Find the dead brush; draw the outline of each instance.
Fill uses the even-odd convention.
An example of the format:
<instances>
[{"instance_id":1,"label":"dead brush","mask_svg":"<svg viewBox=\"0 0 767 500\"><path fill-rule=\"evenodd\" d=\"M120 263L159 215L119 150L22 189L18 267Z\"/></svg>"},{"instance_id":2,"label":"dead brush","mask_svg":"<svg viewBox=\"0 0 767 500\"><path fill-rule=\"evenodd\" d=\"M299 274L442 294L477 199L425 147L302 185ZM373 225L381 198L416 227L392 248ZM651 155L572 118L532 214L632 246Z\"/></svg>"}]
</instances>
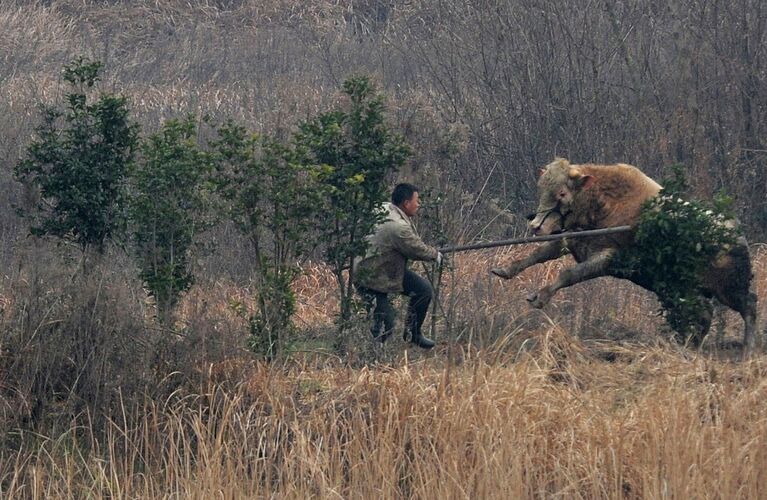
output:
<instances>
[{"instance_id":1,"label":"dead brush","mask_svg":"<svg viewBox=\"0 0 767 500\"><path fill-rule=\"evenodd\" d=\"M304 265L304 273L295 280L293 290L297 297L296 306L296 316L298 324L302 327L309 327L321 325L332 325L334 318L334 314L338 307L339 300L336 290L336 281L330 269L325 266L316 264Z\"/></svg>"},{"instance_id":2,"label":"dead brush","mask_svg":"<svg viewBox=\"0 0 767 500\"><path fill-rule=\"evenodd\" d=\"M516 357L517 361L533 363L537 369L546 372L552 381L573 385L580 384L579 375L574 367L579 367L589 363L594 358L589 350L578 338L574 337L551 321L548 326L536 331L522 333L516 340L519 346Z\"/></svg>"},{"instance_id":3,"label":"dead brush","mask_svg":"<svg viewBox=\"0 0 767 500\"><path fill-rule=\"evenodd\" d=\"M142 393L146 387L153 385L150 367L156 332L145 328L143 303L136 300L130 284L137 284L119 271L96 266L87 274L72 271L73 260L43 247L31 247L26 250L32 262L19 264L19 273L6 283L8 295L12 297L2 315L2 342L3 399L14 411L2 416L10 427L46 425L56 426L73 414L83 413L109 415L115 408L118 387L126 394Z\"/></svg>"},{"instance_id":4,"label":"dead brush","mask_svg":"<svg viewBox=\"0 0 767 500\"><path fill-rule=\"evenodd\" d=\"M106 440L88 442L96 435L73 433L25 442L8 457L4 494L18 494L33 486L50 498L78 494L98 498L160 497L170 495L197 497L375 497L444 498L467 497L494 498L566 497L570 498L731 497L756 495L763 483L765 410L761 403L767 366L762 359L744 364L732 364L657 348L635 348L631 360L606 363L591 357L563 333L551 327L518 361L494 363L490 356L477 357L452 370L436 358L393 365L361 368L303 363L281 366L255 363L240 384L222 386L212 382L196 394L175 393L163 401L148 400L113 420ZM78 419L71 427L88 429L88 420Z\"/></svg>"},{"instance_id":5,"label":"dead brush","mask_svg":"<svg viewBox=\"0 0 767 500\"><path fill-rule=\"evenodd\" d=\"M37 2L19 2L11 0L0 5L0 44L5 54L0 65L4 75L14 75L31 61L44 62L60 61L73 47L77 31L77 23L63 14L56 5L47 6Z\"/></svg>"}]
</instances>

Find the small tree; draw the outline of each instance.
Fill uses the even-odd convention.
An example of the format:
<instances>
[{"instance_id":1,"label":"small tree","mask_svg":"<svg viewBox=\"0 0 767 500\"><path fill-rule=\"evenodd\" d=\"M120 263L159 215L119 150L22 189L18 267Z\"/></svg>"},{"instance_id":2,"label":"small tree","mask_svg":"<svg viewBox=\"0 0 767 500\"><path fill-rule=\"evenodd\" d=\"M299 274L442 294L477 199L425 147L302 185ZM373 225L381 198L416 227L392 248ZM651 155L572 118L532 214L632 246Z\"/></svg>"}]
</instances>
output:
<instances>
[{"instance_id":1,"label":"small tree","mask_svg":"<svg viewBox=\"0 0 767 500\"><path fill-rule=\"evenodd\" d=\"M383 97L366 77L354 77L343 83L343 90L350 100L349 110L336 110L324 113L302 124L296 138L297 143L307 150L316 163L324 166L322 181L326 187L325 212L326 222L318 227L319 236L325 247L325 257L333 271L340 290L340 330L344 329L351 316L354 278L351 265L355 256L364 254L367 244L365 239L373 230L381 216L377 207L388 198L386 178L398 170L409 156L410 150L400 135L393 132L385 122L385 106Z\"/></svg>"},{"instance_id":2,"label":"small tree","mask_svg":"<svg viewBox=\"0 0 767 500\"><path fill-rule=\"evenodd\" d=\"M255 273L258 289L257 295L258 311L251 318L251 347L254 352L262 353L271 359L279 355L291 325L290 321L295 309L295 297L291 286L299 271L298 262L312 246L310 235L316 225L318 214L322 208L321 186L317 182L319 168L305 162L302 155L289 146L267 138L261 138L232 123L227 123L218 130L220 138L214 145L218 155L219 181L224 198L229 202L231 217L251 242L255 257Z\"/></svg>"},{"instance_id":3,"label":"small tree","mask_svg":"<svg viewBox=\"0 0 767 500\"><path fill-rule=\"evenodd\" d=\"M42 123L36 129L37 137L27 148L27 155L16 167L16 178L39 188L40 197L31 232L39 236L50 235L76 243L86 256L88 248L95 248L99 253L103 252L105 243L123 220L124 179L133 160L138 134L138 126L130 120L126 98L109 94L94 95L95 87L100 77L101 63L79 58L64 67L63 77L70 87L70 91L65 97L65 108L55 105L41 105Z\"/></svg>"},{"instance_id":4,"label":"small tree","mask_svg":"<svg viewBox=\"0 0 767 500\"><path fill-rule=\"evenodd\" d=\"M616 266L629 277L640 272L656 293L663 309L668 324L676 333L677 340L681 342L691 341L697 345L703 340L700 336L700 321L708 306L701 292L704 274L715 257L725 248L736 243L740 231L725 223L733 217L729 209L732 200L722 195L717 196L713 205L709 206L698 200L688 200L687 194L688 188L681 166L673 166L673 178L663 182L664 187L658 196L648 201L644 206L637 228L634 245L620 254Z\"/></svg>"},{"instance_id":5,"label":"small tree","mask_svg":"<svg viewBox=\"0 0 767 500\"><path fill-rule=\"evenodd\" d=\"M196 235L206 225L207 187L205 182L211 166L209 155L200 149L196 139L197 127L193 116L182 120L170 120L164 124L161 131L147 138L141 145L141 155L133 174L133 189L130 207L133 238L140 268L140 274L157 303L160 322L167 323L181 294L193 285L193 276L189 264L189 256Z\"/></svg>"}]
</instances>

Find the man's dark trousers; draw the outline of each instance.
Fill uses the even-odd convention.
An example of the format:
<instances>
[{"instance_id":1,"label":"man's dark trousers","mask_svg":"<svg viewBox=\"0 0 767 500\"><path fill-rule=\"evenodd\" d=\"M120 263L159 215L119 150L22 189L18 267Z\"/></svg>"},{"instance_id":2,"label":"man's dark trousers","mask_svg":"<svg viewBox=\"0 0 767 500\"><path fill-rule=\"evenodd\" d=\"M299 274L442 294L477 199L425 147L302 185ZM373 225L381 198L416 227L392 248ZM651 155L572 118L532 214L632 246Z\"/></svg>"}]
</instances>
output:
<instances>
[{"instance_id":1,"label":"man's dark trousers","mask_svg":"<svg viewBox=\"0 0 767 500\"><path fill-rule=\"evenodd\" d=\"M407 295L409 299L405 329L405 337L410 336L414 339L421 338L421 327L425 319L433 294L433 290L429 281L410 270L405 270L402 295ZM358 290L368 305L368 312L372 308L373 323L371 329L373 337L383 342L392 334L395 325L396 313L390 302L388 294L358 286Z\"/></svg>"}]
</instances>

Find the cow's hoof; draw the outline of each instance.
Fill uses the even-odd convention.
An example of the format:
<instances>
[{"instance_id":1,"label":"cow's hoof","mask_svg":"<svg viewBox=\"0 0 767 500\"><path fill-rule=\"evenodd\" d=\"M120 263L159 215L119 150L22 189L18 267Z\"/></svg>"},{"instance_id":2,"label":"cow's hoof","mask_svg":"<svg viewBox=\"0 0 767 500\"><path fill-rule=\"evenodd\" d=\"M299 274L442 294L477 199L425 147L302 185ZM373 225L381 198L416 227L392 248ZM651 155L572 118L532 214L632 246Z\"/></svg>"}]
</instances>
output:
<instances>
[{"instance_id":1,"label":"cow's hoof","mask_svg":"<svg viewBox=\"0 0 767 500\"><path fill-rule=\"evenodd\" d=\"M549 302L548 298L544 292L540 291L538 292L534 292L528 295L526 299L532 308L541 309Z\"/></svg>"},{"instance_id":2,"label":"cow's hoof","mask_svg":"<svg viewBox=\"0 0 767 500\"><path fill-rule=\"evenodd\" d=\"M501 278L505 279L509 279L511 276L507 273L505 269L501 268L493 268L489 271L493 274Z\"/></svg>"},{"instance_id":3,"label":"cow's hoof","mask_svg":"<svg viewBox=\"0 0 767 500\"><path fill-rule=\"evenodd\" d=\"M518 264L514 264L506 268L496 267L497 268L492 268L490 272L495 275L505 279L510 279L518 275L522 270Z\"/></svg>"}]
</instances>

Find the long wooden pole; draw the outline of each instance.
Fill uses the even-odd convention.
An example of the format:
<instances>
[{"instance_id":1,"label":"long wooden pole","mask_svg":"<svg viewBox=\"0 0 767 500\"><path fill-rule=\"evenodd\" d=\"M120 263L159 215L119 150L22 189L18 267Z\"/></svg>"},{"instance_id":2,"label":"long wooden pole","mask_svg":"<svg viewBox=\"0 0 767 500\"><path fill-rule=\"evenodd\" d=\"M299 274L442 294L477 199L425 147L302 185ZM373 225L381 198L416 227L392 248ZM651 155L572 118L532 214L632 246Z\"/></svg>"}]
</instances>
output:
<instances>
[{"instance_id":1,"label":"long wooden pole","mask_svg":"<svg viewBox=\"0 0 767 500\"><path fill-rule=\"evenodd\" d=\"M606 235L630 231L633 226L617 226L613 227L591 230L568 232L542 236L537 236L495 241L493 242L479 243L461 246L451 246L440 248L439 251L443 253L452 253L503 246L541 242L554 240Z\"/></svg>"}]
</instances>

